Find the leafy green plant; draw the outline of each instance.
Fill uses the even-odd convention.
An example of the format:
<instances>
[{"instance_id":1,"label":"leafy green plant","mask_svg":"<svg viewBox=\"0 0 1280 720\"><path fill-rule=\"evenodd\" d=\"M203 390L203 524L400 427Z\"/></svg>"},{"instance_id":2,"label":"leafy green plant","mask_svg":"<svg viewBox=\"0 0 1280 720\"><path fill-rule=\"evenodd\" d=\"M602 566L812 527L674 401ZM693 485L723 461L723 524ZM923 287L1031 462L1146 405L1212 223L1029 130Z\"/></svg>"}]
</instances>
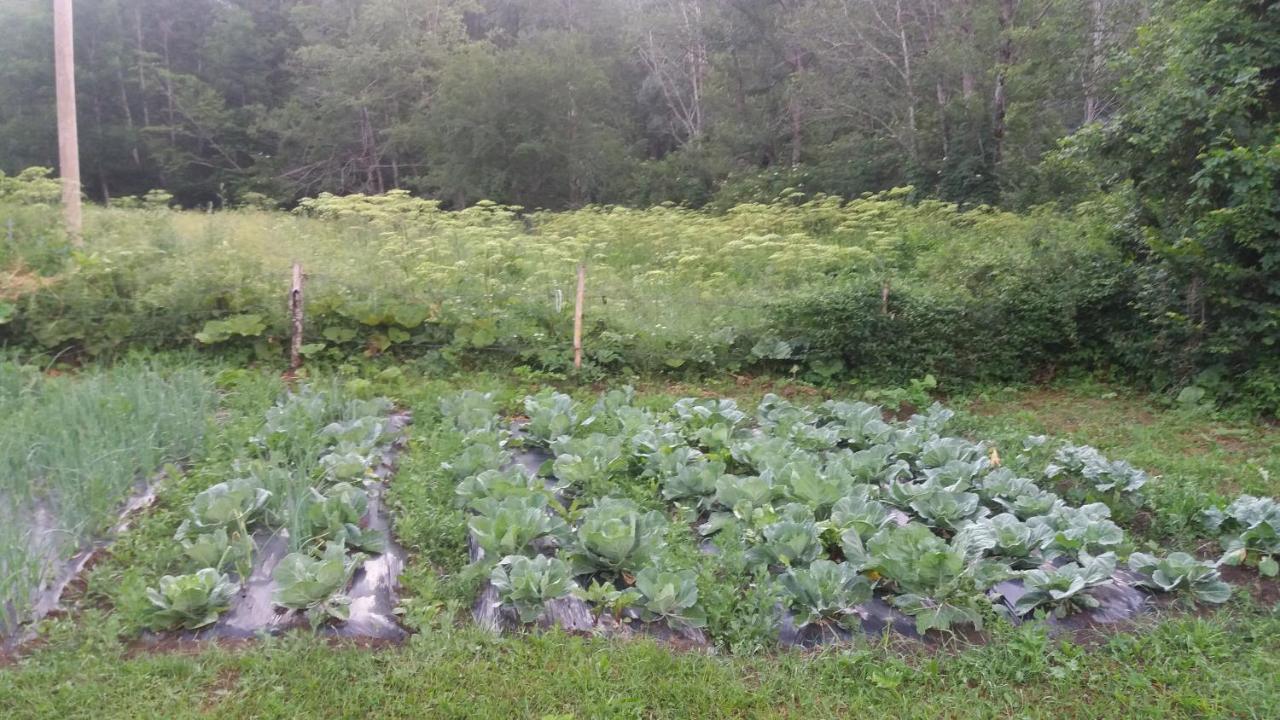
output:
<instances>
[{"instance_id":1,"label":"leafy green plant","mask_svg":"<svg viewBox=\"0 0 1280 720\"><path fill-rule=\"evenodd\" d=\"M483 498L472 504L476 514L469 519L469 528L476 541L486 554L495 559L518 554L535 555L535 542L542 539L561 543L568 537L568 528L560 517L548 511L548 499L543 495L530 495L501 498Z\"/></svg>"},{"instance_id":2,"label":"leafy green plant","mask_svg":"<svg viewBox=\"0 0 1280 720\"><path fill-rule=\"evenodd\" d=\"M230 605L230 600L237 590L237 585L213 568L204 568L192 574L177 576L166 575L160 578L158 588L147 588L146 595L150 605L145 616L146 625L155 629L196 629L213 623Z\"/></svg>"},{"instance_id":3,"label":"leafy green plant","mask_svg":"<svg viewBox=\"0 0 1280 720\"><path fill-rule=\"evenodd\" d=\"M522 497L546 492L544 481L540 478L527 472L522 467L514 466L506 469L486 469L464 479L455 487L455 495L460 505L472 507L479 501L488 498L501 500L510 497Z\"/></svg>"},{"instance_id":4,"label":"leafy green plant","mask_svg":"<svg viewBox=\"0 0 1280 720\"><path fill-rule=\"evenodd\" d=\"M210 320L205 323L201 331L195 334L195 339L202 344L216 344L237 337L258 337L266 331L266 325L261 314L247 313L216 320Z\"/></svg>"},{"instance_id":5,"label":"leafy green plant","mask_svg":"<svg viewBox=\"0 0 1280 720\"><path fill-rule=\"evenodd\" d=\"M861 402L829 401L821 406L820 410L837 429L841 439L856 447L865 448L884 444L889 441L893 433L893 427L884 421L883 407Z\"/></svg>"},{"instance_id":6,"label":"leafy green plant","mask_svg":"<svg viewBox=\"0 0 1280 720\"><path fill-rule=\"evenodd\" d=\"M1025 523L1010 513L1002 513L989 518L980 519L960 531L973 537L976 543L989 548L991 553L1009 561L1016 568L1029 568L1037 566L1043 562L1042 552L1052 539L1054 534L1052 529L1046 525Z\"/></svg>"},{"instance_id":7,"label":"leafy green plant","mask_svg":"<svg viewBox=\"0 0 1280 720\"><path fill-rule=\"evenodd\" d=\"M1110 519L1110 507L1100 503L1094 503L1077 508L1062 504L1056 505L1049 515L1030 518L1027 522L1038 528L1046 528L1054 532L1047 547L1052 557L1060 554L1100 553L1117 548L1125 542L1124 531Z\"/></svg>"},{"instance_id":8,"label":"leafy green plant","mask_svg":"<svg viewBox=\"0 0 1280 720\"><path fill-rule=\"evenodd\" d=\"M594 579L587 588L579 588L574 592L579 598L592 606L594 618L598 622L602 614L606 611L610 612L615 622L625 622L624 613L626 609L633 606L640 601L641 595L634 587L619 589L611 583L603 583Z\"/></svg>"},{"instance_id":9,"label":"leafy green plant","mask_svg":"<svg viewBox=\"0 0 1280 720\"><path fill-rule=\"evenodd\" d=\"M256 548L252 537L241 534L237 531L228 532L226 528L221 527L190 537L184 537L179 540L184 553L199 568L211 568L220 572L233 566L239 578L244 579L248 577Z\"/></svg>"},{"instance_id":10,"label":"leafy green plant","mask_svg":"<svg viewBox=\"0 0 1280 720\"><path fill-rule=\"evenodd\" d=\"M877 484L894 482L910 475L910 466L905 460L893 458L896 452L894 446L881 444L856 451L842 450L828 455L825 470L829 474L845 474L857 483L872 483Z\"/></svg>"},{"instance_id":11,"label":"leafy green plant","mask_svg":"<svg viewBox=\"0 0 1280 720\"><path fill-rule=\"evenodd\" d=\"M549 445L551 441L561 437L574 435L580 428L588 425L593 421L590 417L580 421L578 410L571 396L551 391L544 392L524 398L524 408L529 420L525 428L531 439L543 445Z\"/></svg>"},{"instance_id":12,"label":"leafy green plant","mask_svg":"<svg viewBox=\"0 0 1280 720\"><path fill-rule=\"evenodd\" d=\"M783 601L793 613L796 627L801 628L812 623L832 620L843 621L853 607L871 598L873 586L870 580L848 564L819 559L814 561L806 568L792 568L780 576L780 585L783 589Z\"/></svg>"},{"instance_id":13,"label":"leafy green plant","mask_svg":"<svg viewBox=\"0 0 1280 720\"><path fill-rule=\"evenodd\" d=\"M660 478L663 498L669 501L691 500L701 505L709 505L719 482L728 477L724 461L699 459L687 462L672 473Z\"/></svg>"},{"instance_id":14,"label":"leafy green plant","mask_svg":"<svg viewBox=\"0 0 1280 720\"><path fill-rule=\"evenodd\" d=\"M1058 450L1054 457L1054 462L1045 467L1045 477L1052 478L1065 474L1079 477L1089 483L1095 491L1104 493L1113 492L1124 494L1136 493L1147 483L1149 478L1145 472L1124 460L1110 461L1095 448L1085 445L1079 446L1067 444Z\"/></svg>"},{"instance_id":15,"label":"leafy green plant","mask_svg":"<svg viewBox=\"0 0 1280 720\"><path fill-rule=\"evenodd\" d=\"M302 516L299 526L304 529L305 537L295 538L299 545L318 549L332 543L375 554L383 552L386 546L386 538L381 533L365 529L361 524L368 508L368 497L365 491L348 483L338 483L322 491L310 488L310 494L299 510Z\"/></svg>"},{"instance_id":16,"label":"leafy green plant","mask_svg":"<svg viewBox=\"0 0 1280 720\"><path fill-rule=\"evenodd\" d=\"M359 554L348 556L343 545L336 543L329 543L319 558L303 553L291 553L282 558L272 574L277 586L272 602L280 606L303 612L314 629L328 619L344 621L349 617L350 599L343 593L355 569L365 556Z\"/></svg>"},{"instance_id":17,"label":"leafy green plant","mask_svg":"<svg viewBox=\"0 0 1280 720\"><path fill-rule=\"evenodd\" d=\"M488 471L496 471L510 463L512 459L511 454L497 443L481 442L471 442L460 453L440 466L457 482L473 477Z\"/></svg>"},{"instance_id":18,"label":"leafy green plant","mask_svg":"<svg viewBox=\"0 0 1280 720\"><path fill-rule=\"evenodd\" d=\"M983 623L983 610L990 605L979 594L999 577L990 569L970 560L966 547L957 543L949 544L918 523L910 523L900 527L889 525L871 537L866 544L870 568L892 583L900 593L888 600L897 608L916 619L917 632L924 633L931 629L947 630L955 623L966 623L980 627Z\"/></svg>"},{"instance_id":19,"label":"leafy green plant","mask_svg":"<svg viewBox=\"0 0 1280 720\"><path fill-rule=\"evenodd\" d=\"M341 446L319 457L319 463L328 478L334 482L347 482L360 480L370 475L372 468L375 463L375 458L354 448Z\"/></svg>"},{"instance_id":20,"label":"leafy green plant","mask_svg":"<svg viewBox=\"0 0 1280 720\"><path fill-rule=\"evenodd\" d=\"M440 399L440 408L442 416L448 419L459 432L466 434L478 431L491 431L496 430L499 422L498 407L492 393L483 393L473 390L466 390L455 396Z\"/></svg>"},{"instance_id":21,"label":"leafy green plant","mask_svg":"<svg viewBox=\"0 0 1280 720\"><path fill-rule=\"evenodd\" d=\"M721 426L731 429L741 425L748 415L739 409L735 401L731 399L698 399L686 397L676 400L672 407L681 425L690 438L696 437L696 433L705 428Z\"/></svg>"},{"instance_id":22,"label":"leafy green plant","mask_svg":"<svg viewBox=\"0 0 1280 720\"><path fill-rule=\"evenodd\" d=\"M222 528L234 530L245 536L249 535L248 527L261 513L271 496L269 491L261 487L255 478L237 478L232 480L216 484L197 494L189 507L189 516L179 527L176 537L180 540L207 530Z\"/></svg>"},{"instance_id":23,"label":"leafy green plant","mask_svg":"<svg viewBox=\"0 0 1280 720\"><path fill-rule=\"evenodd\" d=\"M980 443L973 443L960 437L936 437L924 442L916 460L922 468L941 468L951 462L972 463L986 458L986 450L984 445Z\"/></svg>"},{"instance_id":24,"label":"leafy green plant","mask_svg":"<svg viewBox=\"0 0 1280 720\"><path fill-rule=\"evenodd\" d=\"M502 559L493 569L489 580L497 590L501 602L515 607L521 622L528 623L536 620L549 601L570 596L577 587L572 577L569 566L561 559L536 554L532 559L522 555L511 555Z\"/></svg>"},{"instance_id":25,"label":"leafy green plant","mask_svg":"<svg viewBox=\"0 0 1280 720\"><path fill-rule=\"evenodd\" d=\"M633 501L614 498L602 498L584 511L575 533L575 541L569 552L569 559L577 575L603 571L633 573L650 562L665 544L666 520L658 511L641 512Z\"/></svg>"},{"instance_id":26,"label":"leafy green plant","mask_svg":"<svg viewBox=\"0 0 1280 720\"><path fill-rule=\"evenodd\" d=\"M628 466L629 458L624 452L621 438L594 433L583 438L560 437L550 442L552 450L556 455L552 468L558 486L564 488L590 488L596 483L610 478L624 471Z\"/></svg>"},{"instance_id":27,"label":"leafy green plant","mask_svg":"<svg viewBox=\"0 0 1280 720\"><path fill-rule=\"evenodd\" d=\"M750 549L748 556L749 561L759 564L770 565L779 565L784 567L805 566L817 559L824 550L816 524L811 519L802 521L786 520L768 525L763 530L763 537L760 543Z\"/></svg>"},{"instance_id":28,"label":"leafy green plant","mask_svg":"<svg viewBox=\"0 0 1280 720\"><path fill-rule=\"evenodd\" d=\"M771 474L755 476L741 476L727 475L718 479L714 496L714 504L721 507L734 508L743 503L756 507L764 506L781 495L780 489L776 487Z\"/></svg>"},{"instance_id":29,"label":"leafy green plant","mask_svg":"<svg viewBox=\"0 0 1280 720\"><path fill-rule=\"evenodd\" d=\"M813 507L815 511L824 516L834 504L850 492L854 483L850 476L839 472L825 472L816 464L797 462L788 465L775 475L775 481L782 485L793 499Z\"/></svg>"},{"instance_id":30,"label":"leafy green plant","mask_svg":"<svg viewBox=\"0 0 1280 720\"><path fill-rule=\"evenodd\" d=\"M1219 572L1213 564L1198 560L1185 552L1174 552L1161 559L1146 553L1133 553L1127 563L1133 571L1150 577L1139 581L1141 585L1165 592L1184 590L1190 593L1199 601L1217 604L1226 602L1231 596L1231 587L1221 579Z\"/></svg>"},{"instance_id":31,"label":"leafy green plant","mask_svg":"<svg viewBox=\"0 0 1280 720\"><path fill-rule=\"evenodd\" d=\"M697 575L691 570L668 571L651 566L638 571L635 578L635 588L640 594L641 598L638 604L642 618L648 622L663 618L674 627L700 628L706 625L705 615L698 605Z\"/></svg>"},{"instance_id":32,"label":"leafy green plant","mask_svg":"<svg viewBox=\"0 0 1280 720\"><path fill-rule=\"evenodd\" d=\"M1246 564L1257 566L1262 575L1273 577L1280 573L1280 563L1276 562L1280 554L1280 503L1273 498L1241 495L1225 508L1210 508L1203 513L1204 526L1210 532L1218 535L1225 551L1221 562L1231 565Z\"/></svg>"},{"instance_id":33,"label":"leafy green plant","mask_svg":"<svg viewBox=\"0 0 1280 720\"><path fill-rule=\"evenodd\" d=\"M841 532L853 531L863 540L867 539L893 520L888 506L871 498L867 492L849 495L836 502L831 511L827 525Z\"/></svg>"},{"instance_id":34,"label":"leafy green plant","mask_svg":"<svg viewBox=\"0 0 1280 720\"><path fill-rule=\"evenodd\" d=\"M1101 603L1087 591L1093 588L1110 581L1116 567L1115 553L1106 553L1097 556L1081 553L1079 560L1051 569L1034 569L1025 572L1022 577L1027 592L1014 603L1014 612L1023 616L1040 607L1046 607L1058 618L1079 610L1095 608Z\"/></svg>"},{"instance_id":35,"label":"leafy green plant","mask_svg":"<svg viewBox=\"0 0 1280 720\"><path fill-rule=\"evenodd\" d=\"M909 505L915 514L931 526L953 531L968 523L985 515L988 511L981 506L979 496L973 493L949 491L940 487L932 487L929 491L914 498Z\"/></svg>"}]
</instances>

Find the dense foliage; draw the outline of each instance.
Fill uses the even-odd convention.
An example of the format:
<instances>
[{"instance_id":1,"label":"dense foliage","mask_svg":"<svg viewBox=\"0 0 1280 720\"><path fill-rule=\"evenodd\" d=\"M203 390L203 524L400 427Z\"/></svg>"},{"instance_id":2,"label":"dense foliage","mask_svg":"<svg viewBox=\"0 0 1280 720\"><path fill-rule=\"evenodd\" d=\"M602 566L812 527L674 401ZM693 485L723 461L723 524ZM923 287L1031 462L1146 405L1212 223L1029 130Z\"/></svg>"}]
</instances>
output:
<instances>
[{"instance_id":1,"label":"dense foliage","mask_svg":"<svg viewBox=\"0 0 1280 720\"><path fill-rule=\"evenodd\" d=\"M1080 124L1105 117L1114 106L1116 74L1105 59L1129 41L1150 0L1095 0L1083 14L1073 3L1028 3L1011 0L734 0L165 0L105 0L76 7L76 45L84 187L99 200L165 188L185 207L289 201L308 195L410 189L462 206L484 198L533 207L577 206L587 202L733 202L771 196L790 186L851 195L911 183L954 200L988 200L1026 187L1040 153ZM0 171L53 163L54 156L50 3L14 0L0 5L0 59Z\"/></svg>"}]
</instances>

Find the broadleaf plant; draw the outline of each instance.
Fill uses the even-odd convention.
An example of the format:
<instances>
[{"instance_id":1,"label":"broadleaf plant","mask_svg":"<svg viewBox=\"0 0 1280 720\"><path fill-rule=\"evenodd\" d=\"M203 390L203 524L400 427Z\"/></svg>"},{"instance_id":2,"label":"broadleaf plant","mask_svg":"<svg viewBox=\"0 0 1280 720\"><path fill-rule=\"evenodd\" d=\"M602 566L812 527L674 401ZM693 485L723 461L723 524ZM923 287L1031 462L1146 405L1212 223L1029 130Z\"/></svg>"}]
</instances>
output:
<instances>
[{"instance_id":1,"label":"broadleaf plant","mask_svg":"<svg viewBox=\"0 0 1280 720\"><path fill-rule=\"evenodd\" d=\"M340 543L330 543L319 558L303 553L290 553L281 560L272 574L277 586L272 602L280 606L304 612L312 627L316 628L328 619L344 621L349 617L350 599L343 593L356 567L365 558L360 553L349 557Z\"/></svg>"},{"instance_id":2,"label":"broadleaf plant","mask_svg":"<svg viewBox=\"0 0 1280 720\"><path fill-rule=\"evenodd\" d=\"M624 572L633 573L651 562L652 558L665 546L666 518L657 511L643 512L630 500L614 498L602 498L584 511L574 535L575 540L568 554L575 573L580 575L598 572Z\"/></svg>"},{"instance_id":3,"label":"broadleaf plant","mask_svg":"<svg viewBox=\"0 0 1280 720\"><path fill-rule=\"evenodd\" d=\"M873 587L871 581L849 564L820 559L813 562L806 568L794 568L781 575L780 582L783 592L783 601L793 613L795 626L802 628L812 623L832 620L843 621L853 607L870 599Z\"/></svg>"},{"instance_id":4,"label":"broadleaf plant","mask_svg":"<svg viewBox=\"0 0 1280 720\"><path fill-rule=\"evenodd\" d=\"M230 600L239 587L230 579L213 568L205 568L191 574L178 576L167 575L160 578L158 588L148 588L145 593L150 604L145 614L145 624L154 629L196 629L213 623L230 605Z\"/></svg>"},{"instance_id":5,"label":"broadleaf plant","mask_svg":"<svg viewBox=\"0 0 1280 720\"><path fill-rule=\"evenodd\" d=\"M1099 607L1100 602L1090 594L1089 590L1110 581L1116 567L1116 557L1113 552L1094 556L1082 552L1079 561L1048 569L1040 568L1027 571L1022 577L1026 592L1014 604L1014 612L1019 615L1025 615L1040 607L1045 607L1057 618L1077 611Z\"/></svg>"},{"instance_id":6,"label":"broadleaf plant","mask_svg":"<svg viewBox=\"0 0 1280 720\"><path fill-rule=\"evenodd\" d=\"M543 611L548 602L570 596L577 587L568 564L557 558L540 555L531 558L521 555L509 555L501 560L493 569L490 576L490 581L496 589L501 603L513 605L522 623L534 622Z\"/></svg>"},{"instance_id":7,"label":"broadleaf plant","mask_svg":"<svg viewBox=\"0 0 1280 720\"><path fill-rule=\"evenodd\" d=\"M1161 559L1145 553L1133 553L1128 560L1129 569L1148 577L1139 581L1140 585L1164 592L1182 590L1191 593L1198 601L1219 604L1226 602L1231 596L1231 586L1222 580L1218 570L1213 564L1198 560L1185 552L1174 552Z\"/></svg>"},{"instance_id":8,"label":"broadleaf plant","mask_svg":"<svg viewBox=\"0 0 1280 720\"><path fill-rule=\"evenodd\" d=\"M648 621L664 619L673 627L699 628L706 625L706 616L698 604L697 577L692 570L669 571L650 566L638 572L635 578L635 588L640 594L641 598L638 604L642 618Z\"/></svg>"}]
</instances>

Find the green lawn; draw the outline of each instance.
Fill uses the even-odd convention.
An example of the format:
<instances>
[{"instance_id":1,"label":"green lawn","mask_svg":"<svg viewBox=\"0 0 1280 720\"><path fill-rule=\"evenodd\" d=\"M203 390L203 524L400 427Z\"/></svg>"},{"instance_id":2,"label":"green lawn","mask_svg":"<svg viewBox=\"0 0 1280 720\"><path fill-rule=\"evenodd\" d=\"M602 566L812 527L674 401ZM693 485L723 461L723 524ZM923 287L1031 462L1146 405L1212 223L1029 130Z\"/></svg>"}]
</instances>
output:
<instances>
[{"instance_id":1,"label":"green lawn","mask_svg":"<svg viewBox=\"0 0 1280 720\"><path fill-rule=\"evenodd\" d=\"M652 642L573 637L560 633L494 638L467 626L465 608L474 586L458 553L465 528L432 473L449 448L436 446L433 419L438 396L464 386L495 390L508 403L536 386L482 373L429 382L404 371L375 376L372 389L390 394L415 409L414 440L395 483L399 536L416 554L404 583L413 596L405 603L406 619L420 631L404 646L363 648L298 635L231 646L171 647L162 652L145 651L136 639L137 590L174 560L171 532L191 494L225 476L235 448L247 437L274 387L250 372L224 376L227 416L202 465L164 491L156 507L90 575L76 614L47 624L45 637L20 658L0 667L0 715L7 718L282 717L851 717L865 714L890 717L1279 717L1280 708L1280 610L1243 594L1219 611L1151 615L1128 631L1101 638L1052 639L1037 625L993 628L989 643L977 646L955 641L932 647L884 637L815 653L769 651L750 655L677 651ZM1147 398L1087 383L1050 389L1006 390L954 399L964 430L994 440L1005 454L1029 432L1087 442L1163 476L1152 490L1156 518L1136 536L1198 545L1187 519L1190 505L1243 490L1280 495L1280 431L1270 426L1232 423L1207 414L1165 408ZM755 381L694 386L638 386L643 397L657 403L702 390L751 400L768 391L799 395L843 394L790 384Z\"/></svg>"}]
</instances>

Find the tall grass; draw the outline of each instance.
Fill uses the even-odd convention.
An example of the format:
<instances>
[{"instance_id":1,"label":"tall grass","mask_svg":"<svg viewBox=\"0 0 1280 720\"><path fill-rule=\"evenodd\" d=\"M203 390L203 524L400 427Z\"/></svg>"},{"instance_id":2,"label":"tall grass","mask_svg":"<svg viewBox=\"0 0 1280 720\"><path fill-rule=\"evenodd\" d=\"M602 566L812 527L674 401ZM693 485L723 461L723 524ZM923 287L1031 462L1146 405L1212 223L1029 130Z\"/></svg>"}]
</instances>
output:
<instances>
[{"instance_id":1,"label":"tall grass","mask_svg":"<svg viewBox=\"0 0 1280 720\"><path fill-rule=\"evenodd\" d=\"M85 218L88 250L43 286L13 295L14 320L0 327L0 339L56 353L67 348L107 357L125 348L190 346L209 320L255 315L262 328L210 341L217 347L252 346L255 354L278 352L289 329L284 300L292 261L302 261L306 275L306 343L341 356L369 348L507 357L540 369L565 369L571 356L576 265L587 264L586 359L592 366L660 371L672 367L718 368L751 360L757 344L768 358L785 328L774 327L769 308L788 296L853 282L870 288L878 301L881 288L923 285L982 307L986 300L972 298L998 278L1015 277L1046 264L1046 256L1106 256L1101 214L1049 210L1019 214L933 202L909 203L898 192L845 201L831 197L743 205L719 214L667 206L641 210L595 206L570 212L525 212L488 203L453 213L407 195L324 197L305 203L301 214L250 210L210 213L92 207Z\"/></svg>"},{"instance_id":2,"label":"tall grass","mask_svg":"<svg viewBox=\"0 0 1280 720\"><path fill-rule=\"evenodd\" d=\"M104 531L112 523L124 498L139 481L165 465L190 456L199 449L216 399L212 382L203 372L189 367L166 368L135 361L109 369L91 370L74 376L50 377L33 368L0 361L0 630L5 630L28 611L34 592L51 579L58 561L67 558L88 539Z\"/></svg>"}]
</instances>

